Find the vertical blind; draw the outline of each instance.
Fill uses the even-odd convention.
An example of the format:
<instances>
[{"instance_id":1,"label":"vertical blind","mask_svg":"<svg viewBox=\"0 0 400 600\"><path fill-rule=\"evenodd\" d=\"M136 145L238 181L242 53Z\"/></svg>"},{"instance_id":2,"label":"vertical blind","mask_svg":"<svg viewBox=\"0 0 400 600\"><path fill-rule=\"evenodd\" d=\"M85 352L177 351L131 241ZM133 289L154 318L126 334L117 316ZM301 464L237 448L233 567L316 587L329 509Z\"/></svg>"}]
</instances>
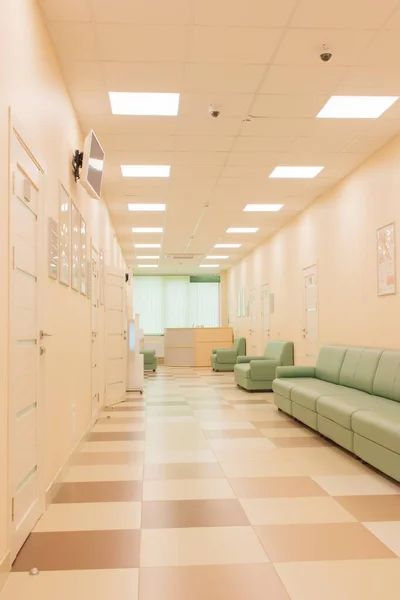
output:
<instances>
[{"instance_id":1,"label":"vertical blind","mask_svg":"<svg viewBox=\"0 0 400 600\"><path fill-rule=\"evenodd\" d=\"M140 323L146 335L163 335L165 328L202 326L207 327L219 327L219 283L190 283L190 278L179 276L134 276L133 281L134 312L140 315Z\"/></svg>"}]
</instances>

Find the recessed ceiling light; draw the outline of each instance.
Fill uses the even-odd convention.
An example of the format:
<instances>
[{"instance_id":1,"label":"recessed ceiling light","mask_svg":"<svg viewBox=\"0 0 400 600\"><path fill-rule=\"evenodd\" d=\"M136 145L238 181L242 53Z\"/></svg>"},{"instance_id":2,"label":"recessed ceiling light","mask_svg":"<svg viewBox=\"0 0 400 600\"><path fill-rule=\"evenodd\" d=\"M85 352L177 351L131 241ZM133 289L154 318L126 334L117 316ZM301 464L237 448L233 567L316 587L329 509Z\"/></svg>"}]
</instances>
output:
<instances>
[{"instance_id":1,"label":"recessed ceiling light","mask_svg":"<svg viewBox=\"0 0 400 600\"><path fill-rule=\"evenodd\" d=\"M140 260L158 260L160 257L156 255L140 255L142 256L137 256L137 259Z\"/></svg>"},{"instance_id":2,"label":"recessed ceiling light","mask_svg":"<svg viewBox=\"0 0 400 600\"><path fill-rule=\"evenodd\" d=\"M120 92L109 92L112 113L118 115L160 116L175 116L178 115L180 94L176 93L142 93Z\"/></svg>"},{"instance_id":3,"label":"recessed ceiling light","mask_svg":"<svg viewBox=\"0 0 400 600\"><path fill-rule=\"evenodd\" d=\"M272 178L313 178L317 175L322 171L324 167L320 166L277 166L274 170L269 177Z\"/></svg>"},{"instance_id":4,"label":"recessed ceiling light","mask_svg":"<svg viewBox=\"0 0 400 600\"><path fill-rule=\"evenodd\" d=\"M128 210L130 211L139 212L161 212L166 210L166 205L164 204L135 204L129 203L128 206Z\"/></svg>"},{"instance_id":5,"label":"recessed ceiling light","mask_svg":"<svg viewBox=\"0 0 400 600\"><path fill-rule=\"evenodd\" d=\"M227 259L229 258L229 256L219 255L209 255L211 256L206 256L205 258L210 260Z\"/></svg>"},{"instance_id":6,"label":"recessed ceiling light","mask_svg":"<svg viewBox=\"0 0 400 600\"><path fill-rule=\"evenodd\" d=\"M157 248L161 248L161 244L144 244L140 243L134 245L135 248L148 249L153 248L151 249Z\"/></svg>"},{"instance_id":7,"label":"recessed ceiling light","mask_svg":"<svg viewBox=\"0 0 400 600\"><path fill-rule=\"evenodd\" d=\"M217 244L213 247L218 248L240 248L242 244L233 244L227 243L229 244Z\"/></svg>"},{"instance_id":8,"label":"recessed ceiling light","mask_svg":"<svg viewBox=\"0 0 400 600\"><path fill-rule=\"evenodd\" d=\"M133 233L161 233L163 232L163 228L157 227L133 227L132 230Z\"/></svg>"},{"instance_id":9,"label":"recessed ceiling light","mask_svg":"<svg viewBox=\"0 0 400 600\"><path fill-rule=\"evenodd\" d=\"M158 268L158 265L150 264L145 265L141 264L137 265L138 267L139 268Z\"/></svg>"},{"instance_id":10,"label":"recessed ceiling light","mask_svg":"<svg viewBox=\"0 0 400 600\"><path fill-rule=\"evenodd\" d=\"M384 112L398 100L398 96L332 96L325 105L317 116L317 118L345 118L372 119L380 117Z\"/></svg>"},{"instance_id":11,"label":"recessed ceiling light","mask_svg":"<svg viewBox=\"0 0 400 600\"><path fill-rule=\"evenodd\" d=\"M226 231L226 233L232 234L232 233L236 234L237 233L256 233L259 229L260 228L244 227L234 228L236 227L232 228L228 228Z\"/></svg>"},{"instance_id":12,"label":"recessed ceiling light","mask_svg":"<svg viewBox=\"0 0 400 600\"><path fill-rule=\"evenodd\" d=\"M204 264L200 265L200 268L218 268L219 266L219 264Z\"/></svg>"},{"instance_id":13,"label":"recessed ceiling light","mask_svg":"<svg viewBox=\"0 0 400 600\"><path fill-rule=\"evenodd\" d=\"M123 177L148 178L154 177L161 178L170 176L170 165L121 165L121 168Z\"/></svg>"},{"instance_id":14,"label":"recessed ceiling light","mask_svg":"<svg viewBox=\"0 0 400 600\"><path fill-rule=\"evenodd\" d=\"M247 204L243 210L245 212L277 212L281 210L284 205L282 204Z\"/></svg>"}]
</instances>

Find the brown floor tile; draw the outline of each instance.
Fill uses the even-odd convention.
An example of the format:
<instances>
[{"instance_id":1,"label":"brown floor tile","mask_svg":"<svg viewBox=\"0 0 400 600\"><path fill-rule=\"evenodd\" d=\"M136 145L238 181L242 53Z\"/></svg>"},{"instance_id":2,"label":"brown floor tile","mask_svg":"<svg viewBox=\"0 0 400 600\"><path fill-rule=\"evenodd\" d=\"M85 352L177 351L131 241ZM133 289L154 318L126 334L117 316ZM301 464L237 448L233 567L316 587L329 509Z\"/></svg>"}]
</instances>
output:
<instances>
[{"instance_id":1,"label":"brown floor tile","mask_svg":"<svg viewBox=\"0 0 400 600\"><path fill-rule=\"evenodd\" d=\"M267 600L290 600L288 595L273 566L269 564L223 565L157 568L147 568L141 569L139 594L140 600Z\"/></svg>"},{"instance_id":2,"label":"brown floor tile","mask_svg":"<svg viewBox=\"0 0 400 600\"><path fill-rule=\"evenodd\" d=\"M36 533L31 534L17 557L12 570L16 572L27 572L34 566L41 571L107 569L134 568L139 566L140 550L140 530L111 530L109 531L88 531L70 532Z\"/></svg>"},{"instance_id":3,"label":"brown floor tile","mask_svg":"<svg viewBox=\"0 0 400 600\"><path fill-rule=\"evenodd\" d=\"M339 496L335 498L341 505L357 519L362 522L391 521L400 521L400 495L375 495L365 496Z\"/></svg>"},{"instance_id":4,"label":"brown floor tile","mask_svg":"<svg viewBox=\"0 0 400 600\"><path fill-rule=\"evenodd\" d=\"M111 441L141 441L145 440L145 432L94 432L88 435L88 442Z\"/></svg>"},{"instance_id":5,"label":"brown floor tile","mask_svg":"<svg viewBox=\"0 0 400 600\"><path fill-rule=\"evenodd\" d=\"M374 536L360 523L331 523L327 524L307 524L260 526L254 528L270 560L274 562L322 561L391 558L396 557L387 547Z\"/></svg>"},{"instance_id":6,"label":"brown floor tile","mask_svg":"<svg viewBox=\"0 0 400 600\"><path fill-rule=\"evenodd\" d=\"M266 404L270 404L270 402L266 400L260 399L255 399L247 398L248 397L241 399L233 399L235 400L226 399L228 402L235 405L236 404L245 405L243 404L249 405L253 404L254 405Z\"/></svg>"},{"instance_id":7,"label":"brown floor tile","mask_svg":"<svg viewBox=\"0 0 400 600\"><path fill-rule=\"evenodd\" d=\"M135 407L129 406L125 406L121 405L123 406L117 406L113 408L109 407L105 408L104 411L105 412L139 412L144 410L144 407L140 406L133 406Z\"/></svg>"},{"instance_id":8,"label":"brown floor tile","mask_svg":"<svg viewBox=\"0 0 400 600\"><path fill-rule=\"evenodd\" d=\"M145 464L144 479L149 480L178 479L203 479L224 478L225 476L219 464L215 463L167 463L163 464Z\"/></svg>"},{"instance_id":9,"label":"brown floor tile","mask_svg":"<svg viewBox=\"0 0 400 600\"><path fill-rule=\"evenodd\" d=\"M142 482L136 481L127 481L113 482L85 482L65 483L61 484L60 488L53 502L54 504L75 503L112 502L119 502L140 501L142 497Z\"/></svg>"},{"instance_id":10,"label":"brown floor tile","mask_svg":"<svg viewBox=\"0 0 400 600\"><path fill-rule=\"evenodd\" d=\"M327 496L326 492L309 477L267 477L265 478L253 478L231 479L230 483L238 498L273 498L296 497L304 497Z\"/></svg>"},{"instance_id":11,"label":"brown floor tile","mask_svg":"<svg viewBox=\"0 0 400 600\"><path fill-rule=\"evenodd\" d=\"M115 465L128 464L138 462L143 462L144 453L140 451L133 451L131 452L82 452L74 456L73 464L78 465Z\"/></svg>"},{"instance_id":12,"label":"brown floor tile","mask_svg":"<svg viewBox=\"0 0 400 600\"><path fill-rule=\"evenodd\" d=\"M304 429L300 426L291 419L287 418L289 419L275 421L271 420L272 421L254 421L250 423L257 428L262 429L285 428L291 428Z\"/></svg>"},{"instance_id":13,"label":"brown floor tile","mask_svg":"<svg viewBox=\"0 0 400 600\"><path fill-rule=\"evenodd\" d=\"M286 438L280 437L273 437L269 434L268 439L273 442L276 447L281 448L294 448L319 447L323 447L332 446L332 443L318 437L290 437Z\"/></svg>"},{"instance_id":14,"label":"brown floor tile","mask_svg":"<svg viewBox=\"0 0 400 600\"><path fill-rule=\"evenodd\" d=\"M202 527L235 526L249 525L248 519L243 509L237 500L191 500L187 501L172 501L144 502L142 506L142 529L177 528Z\"/></svg>"},{"instance_id":15,"label":"brown floor tile","mask_svg":"<svg viewBox=\"0 0 400 600\"><path fill-rule=\"evenodd\" d=\"M134 424L145 424L145 417L114 417L110 416L103 418L99 418L96 423L97 424L107 425Z\"/></svg>"},{"instance_id":16,"label":"brown floor tile","mask_svg":"<svg viewBox=\"0 0 400 600\"><path fill-rule=\"evenodd\" d=\"M255 429L245 429L241 430L235 429L228 430L204 430L203 433L207 439L220 439L253 438L264 438L265 436L259 431Z\"/></svg>"}]
</instances>

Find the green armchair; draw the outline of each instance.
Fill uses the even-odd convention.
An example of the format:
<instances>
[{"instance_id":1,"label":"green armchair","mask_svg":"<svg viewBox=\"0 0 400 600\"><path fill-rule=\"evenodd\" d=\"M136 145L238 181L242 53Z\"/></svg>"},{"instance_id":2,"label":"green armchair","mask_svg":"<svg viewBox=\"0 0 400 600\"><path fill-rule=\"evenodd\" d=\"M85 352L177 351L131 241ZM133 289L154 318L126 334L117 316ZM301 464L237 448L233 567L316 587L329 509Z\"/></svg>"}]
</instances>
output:
<instances>
[{"instance_id":1,"label":"green armchair","mask_svg":"<svg viewBox=\"0 0 400 600\"><path fill-rule=\"evenodd\" d=\"M157 369L157 357L155 353L155 350L142 350L140 353L143 355L144 359L144 370L147 371L151 371L155 372Z\"/></svg>"},{"instance_id":2,"label":"green armchair","mask_svg":"<svg viewBox=\"0 0 400 600\"><path fill-rule=\"evenodd\" d=\"M273 341L267 344L263 356L238 356L237 363L234 368L235 377L235 381L238 386L250 391L268 391L272 390L272 383L276 376L276 369L280 366L293 366L294 354L293 342Z\"/></svg>"},{"instance_id":3,"label":"green armchair","mask_svg":"<svg viewBox=\"0 0 400 600\"><path fill-rule=\"evenodd\" d=\"M246 354L246 338L235 338L232 349L213 349L211 359L211 366L214 371L233 371L237 360L237 356Z\"/></svg>"}]
</instances>

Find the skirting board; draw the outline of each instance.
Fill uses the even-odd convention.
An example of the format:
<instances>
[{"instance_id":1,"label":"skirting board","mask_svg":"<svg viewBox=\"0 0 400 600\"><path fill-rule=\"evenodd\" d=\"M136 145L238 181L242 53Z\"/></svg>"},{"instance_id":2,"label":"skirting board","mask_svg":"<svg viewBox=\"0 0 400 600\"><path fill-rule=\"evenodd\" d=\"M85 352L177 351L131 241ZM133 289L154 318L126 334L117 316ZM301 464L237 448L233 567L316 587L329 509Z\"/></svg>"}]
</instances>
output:
<instances>
[{"instance_id":1,"label":"skirting board","mask_svg":"<svg viewBox=\"0 0 400 600\"><path fill-rule=\"evenodd\" d=\"M6 581L8 576L11 569L10 558L10 553L8 552L0 561L0 590L2 589Z\"/></svg>"}]
</instances>

